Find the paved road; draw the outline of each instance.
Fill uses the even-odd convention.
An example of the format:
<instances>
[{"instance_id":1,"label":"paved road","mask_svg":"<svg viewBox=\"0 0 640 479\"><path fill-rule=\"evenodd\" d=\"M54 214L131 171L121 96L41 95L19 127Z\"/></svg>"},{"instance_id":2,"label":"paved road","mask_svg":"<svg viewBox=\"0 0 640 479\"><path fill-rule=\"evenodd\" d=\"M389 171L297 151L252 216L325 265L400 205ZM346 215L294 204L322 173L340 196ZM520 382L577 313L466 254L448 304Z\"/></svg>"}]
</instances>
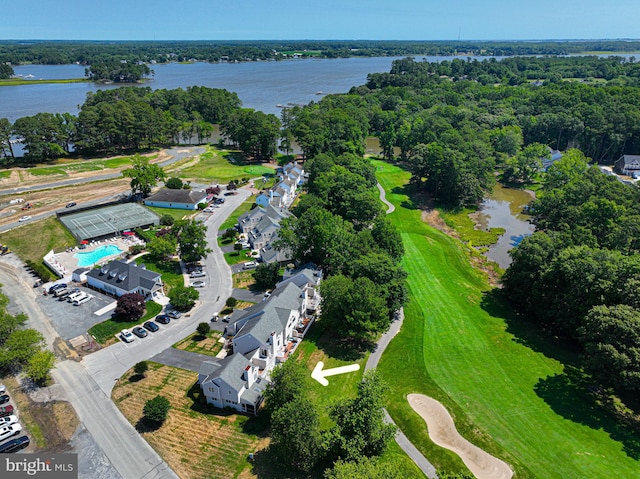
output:
<instances>
[{"instance_id":1,"label":"paved road","mask_svg":"<svg viewBox=\"0 0 640 479\"><path fill-rule=\"evenodd\" d=\"M428 478L433 479L437 479L436 469L424 456L409 440L403 432L398 428L395 439L398 444ZM404 319L404 311L402 309L398 311L396 319L392 323L388 331L384 333L378 342L375 349L368 358L365 367L365 371L376 368L381 357L384 351L390 342L400 330ZM395 206L388 202L385 196L385 191L378 182L378 188L380 192L380 199L389 206L386 212L388 215L395 210ZM385 418L388 423L395 425L394 421L385 409Z\"/></svg>"},{"instance_id":2,"label":"paved road","mask_svg":"<svg viewBox=\"0 0 640 479\"><path fill-rule=\"evenodd\" d=\"M163 364L195 372L199 371L200 367L205 360L214 360L211 356L201 354L188 351L180 350L173 348L169 348L150 358L150 360Z\"/></svg>"}]
</instances>

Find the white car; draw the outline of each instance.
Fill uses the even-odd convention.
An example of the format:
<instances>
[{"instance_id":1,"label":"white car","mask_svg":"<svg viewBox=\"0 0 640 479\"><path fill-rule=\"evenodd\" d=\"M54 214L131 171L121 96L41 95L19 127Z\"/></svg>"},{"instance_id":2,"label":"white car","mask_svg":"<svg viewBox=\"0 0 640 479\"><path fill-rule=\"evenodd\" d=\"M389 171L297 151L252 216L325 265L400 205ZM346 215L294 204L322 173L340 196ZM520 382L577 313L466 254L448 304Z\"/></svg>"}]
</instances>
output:
<instances>
[{"instance_id":1,"label":"white car","mask_svg":"<svg viewBox=\"0 0 640 479\"><path fill-rule=\"evenodd\" d=\"M191 287L198 288L202 288L206 286L206 282L204 281L198 280L200 281L195 281L190 284Z\"/></svg>"},{"instance_id":2,"label":"white car","mask_svg":"<svg viewBox=\"0 0 640 479\"><path fill-rule=\"evenodd\" d=\"M28 216L23 216L17 221L21 222L24 222L30 220L31 220L32 217L27 215Z\"/></svg>"},{"instance_id":3,"label":"white car","mask_svg":"<svg viewBox=\"0 0 640 479\"><path fill-rule=\"evenodd\" d=\"M206 273L203 271L195 271L190 274L191 279L192 278L206 277Z\"/></svg>"},{"instance_id":4,"label":"white car","mask_svg":"<svg viewBox=\"0 0 640 479\"><path fill-rule=\"evenodd\" d=\"M214 212L214 208L210 206L205 208L202 211L206 213L212 213Z\"/></svg>"},{"instance_id":5,"label":"white car","mask_svg":"<svg viewBox=\"0 0 640 479\"><path fill-rule=\"evenodd\" d=\"M135 337L132 332L124 328L121 332L121 337L124 342L129 343L133 341L134 341Z\"/></svg>"},{"instance_id":6,"label":"white car","mask_svg":"<svg viewBox=\"0 0 640 479\"><path fill-rule=\"evenodd\" d=\"M4 384L0 384L0 395L5 394L6 392L6 388Z\"/></svg>"},{"instance_id":7,"label":"white car","mask_svg":"<svg viewBox=\"0 0 640 479\"><path fill-rule=\"evenodd\" d=\"M0 418L0 427L4 426L8 426L18 422L18 417L15 415L11 415Z\"/></svg>"},{"instance_id":8,"label":"white car","mask_svg":"<svg viewBox=\"0 0 640 479\"><path fill-rule=\"evenodd\" d=\"M22 430L22 426L17 423L16 423L9 425L0 427L0 441L2 441L12 436L17 434Z\"/></svg>"}]
</instances>

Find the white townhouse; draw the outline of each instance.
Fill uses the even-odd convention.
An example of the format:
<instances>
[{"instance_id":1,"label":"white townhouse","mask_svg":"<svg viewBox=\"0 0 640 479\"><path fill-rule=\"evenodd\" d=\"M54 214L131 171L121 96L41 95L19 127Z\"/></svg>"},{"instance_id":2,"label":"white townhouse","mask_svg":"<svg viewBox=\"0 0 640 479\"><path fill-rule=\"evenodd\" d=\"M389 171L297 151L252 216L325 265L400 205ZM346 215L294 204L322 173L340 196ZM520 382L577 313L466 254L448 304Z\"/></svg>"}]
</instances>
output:
<instances>
[{"instance_id":1,"label":"white townhouse","mask_svg":"<svg viewBox=\"0 0 640 479\"><path fill-rule=\"evenodd\" d=\"M263 301L244 310L235 310L225 331L232 354L221 360L203 362L199 372L199 383L208 403L218 407L231 407L241 412L256 414L262 402L262 395L270 373L277 363L284 361L301 340L312 321L311 316L318 310L320 298L318 291L318 286L321 280L321 272L317 270L304 269L279 283L269 297Z\"/></svg>"}]
</instances>

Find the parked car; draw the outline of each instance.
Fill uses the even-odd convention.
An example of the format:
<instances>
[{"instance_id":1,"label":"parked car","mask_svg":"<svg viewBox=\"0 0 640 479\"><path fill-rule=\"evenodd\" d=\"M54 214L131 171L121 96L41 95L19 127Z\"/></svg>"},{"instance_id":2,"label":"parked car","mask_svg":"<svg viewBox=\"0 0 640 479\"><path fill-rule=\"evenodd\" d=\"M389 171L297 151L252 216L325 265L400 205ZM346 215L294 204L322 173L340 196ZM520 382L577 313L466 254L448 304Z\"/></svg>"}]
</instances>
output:
<instances>
[{"instance_id":1,"label":"parked car","mask_svg":"<svg viewBox=\"0 0 640 479\"><path fill-rule=\"evenodd\" d=\"M206 282L201 280L199 280L191 283L190 286L196 288L202 288L206 286Z\"/></svg>"},{"instance_id":2,"label":"parked car","mask_svg":"<svg viewBox=\"0 0 640 479\"><path fill-rule=\"evenodd\" d=\"M175 319L179 319L182 315L183 314L176 310L171 310L166 313L170 318Z\"/></svg>"},{"instance_id":3,"label":"parked car","mask_svg":"<svg viewBox=\"0 0 640 479\"><path fill-rule=\"evenodd\" d=\"M23 216L17 221L21 222L24 222L32 219L32 217L28 215L24 216Z\"/></svg>"},{"instance_id":4,"label":"parked car","mask_svg":"<svg viewBox=\"0 0 640 479\"><path fill-rule=\"evenodd\" d=\"M230 321L230 315L227 315L222 318L222 322L229 323Z\"/></svg>"},{"instance_id":5,"label":"parked car","mask_svg":"<svg viewBox=\"0 0 640 479\"><path fill-rule=\"evenodd\" d=\"M18 451L29 446L30 440L28 436L22 436L17 438L10 440L0 445L0 453L13 453Z\"/></svg>"},{"instance_id":6,"label":"parked car","mask_svg":"<svg viewBox=\"0 0 640 479\"><path fill-rule=\"evenodd\" d=\"M12 436L17 434L22 430L22 426L20 424L16 423L11 425L5 426L0 427L0 441L2 441Z\"/></svg>"},{"instance_id":7,"label":"parked car","mask_svg":"<svg viewBox=\"0 0 640 479\"><path fill-rule=\"evenodd\" d=\"M133 328L132 332L137 336L140 338L144 338L145 337L148 335L147 330L142 327L138 327L140 326Z\"/></svg>"},{"instance_id":8,"label":"parked car","mask_svg":"<svg viewBox=\"0 0 640 479\"><path fill-rule=\"evenodd\" d=\"M8 405L4 406L0 406L0 417L4 417L13 414L14 410L14 407L11 405Z\"/></svg>"},{"instance_id":9,"label":"parked car","mask_svg":"<svg viewBox=\"0 0 640 479\"><path fill-rule=\"evenodd\" d=\"M225 200L224 198L215 198L217 199L213 202L216 204L222 204L226 201Z\"/></svg>"},{"instance_id":10,"label":"parked car","mask_svg":"<svg viewBox=\"0 0 640 479\"><path fill-rule=\"evenodd\" d=\"M205 207L202 211L205 213L212 213L216 210L212 207Z\"/></svg>"},{"instance_id":11,"label":"parked car","mask_svg":"<svg viewBox=\"0 0 640 479\"><path fill-rule=\"evenodd\" d=\"M257 267L257 262L255 261L248 261L250 262L245 262L243 266L245 270L246 269L252 269Z\"/></svg>"},{"instance_id":12,"label":"parked car","mask_svg":"<svg viewBox=\"0 0 640 479\"><path fill-rule=\"evenodd\" d=\"M73 302L74 305L77 306L85 303L89 301L93 298L93 296L86 294L85 295L79 298L76 298Z\"/></svg>"},{"instance_id":13,"label":"parked car","mask_svg":"<svg viewBox=\"0 0 640 479\"><path fill-rule=\"evenodd\" d=\"M71 202L69 203L64 207L69 208L76 206L78 204L75 202Z\"/></svg>"},{"instance_id":14,"label":"parked car","mask_svg":"<svg viewBox=\"0 0 640 479\"><path fill-rule=\"evenodd\" d=\"M224 193L224 197L225 196L237 195L238 194L237 191L228 191Z\"/></svg>"},{"instance_id":15,"label":"parked car","mask_svg":"<svg viewBox=\"0 0 640 479\"><path fill-rule=\"evenodd\" d=\"M129 330L125 329L124 328L121 332L121 337L124 342L129 343L133 341L135 339L133 334Z\"/></svg>"},{"instance_id":16,"label":"parked car","mask_svg":"<svg viewBox=\"0 0 640 479\"><path fill-rule=\"evenodd\" d=\"M4 395L0 395L0 404L4 404L10 401L10 396L6 394L2 394Z\"/></svg>"},{"instance_id":17,"label":"parked car","mask_svg":"<svg viewBox=\"0 0 640 479\"><path fill-rule=\"evenodd\" d=\"M58 283L51 286L48 291L48 294L52 294L58 289L67 287L67 284L65 283Z\"/></svg>"},{"instance_id":18,"label":"parked car","mask_svg":"<svg viewBox=\"0 0 640 479\"><path fill-rule=\"evenodd\" d=\"M0 384L0 394L5 394L6 392L6 386L4 384Z\"/></svg>"},{"instance_id":19,"label":"parked car","mask_svg":"<svg viewBox=\"0 0 640 479\"><path fill-rule=\"evenodd\" d=\"M190 272L190 277L192 278L205 277L207 273L201 270L197 270L191 273Z\"/></svg>"},{"instance_id":20,"label":"parked car","mask_svg":"<svg viewBox=\"0 0 640 479\"><path fill-rule=\"evenodd\" d=\"M0 426L7 426L18 422L18 418L17 416L12 414L13 415L6 416L2 418L0 418Z\"/></svg>"},{"instance_id":21,"label":"parked car","mask_svg":"<svg viewBox=\"0 0 640 479\"><path fill-rule=\"evenodd\" d=\"M151 332L156 332L159 330L159 326L154 322L152 321L148 321L143 324L143 326L144 328Z\"/></svg>"},{"instance_id":22,"label":"parked car","mask_svg":"<svg viewBox=\"0 0 640 479\"><path fill-rule=\"evenodd\" d=\"M171 319L168 315L164 314L156 316L155 320L156 322L161 324L165 324L165 325L169 323Z\"/></svg>"}]
</instances>

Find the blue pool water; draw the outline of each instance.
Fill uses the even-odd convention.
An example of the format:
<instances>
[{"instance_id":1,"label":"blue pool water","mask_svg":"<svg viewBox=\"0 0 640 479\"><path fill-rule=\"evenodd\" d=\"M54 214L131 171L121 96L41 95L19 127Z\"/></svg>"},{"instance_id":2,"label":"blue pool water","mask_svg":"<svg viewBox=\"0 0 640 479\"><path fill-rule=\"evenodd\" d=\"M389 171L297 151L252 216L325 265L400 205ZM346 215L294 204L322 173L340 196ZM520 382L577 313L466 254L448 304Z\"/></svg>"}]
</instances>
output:
<instances>
[{"instance_id":1,"label":"blue pool water","mask_svg":"<svg viewBox=\"0 0 640 479\"><path fill-rule=\"evenodd\" d=\"M115 255L123 252L121 249L114 245L103 245L94 250L90 252L79 252L73 255L78 259L78 266L83 267L92 266L103 258L109 256Z\"/></svg>"}]
</instances>

